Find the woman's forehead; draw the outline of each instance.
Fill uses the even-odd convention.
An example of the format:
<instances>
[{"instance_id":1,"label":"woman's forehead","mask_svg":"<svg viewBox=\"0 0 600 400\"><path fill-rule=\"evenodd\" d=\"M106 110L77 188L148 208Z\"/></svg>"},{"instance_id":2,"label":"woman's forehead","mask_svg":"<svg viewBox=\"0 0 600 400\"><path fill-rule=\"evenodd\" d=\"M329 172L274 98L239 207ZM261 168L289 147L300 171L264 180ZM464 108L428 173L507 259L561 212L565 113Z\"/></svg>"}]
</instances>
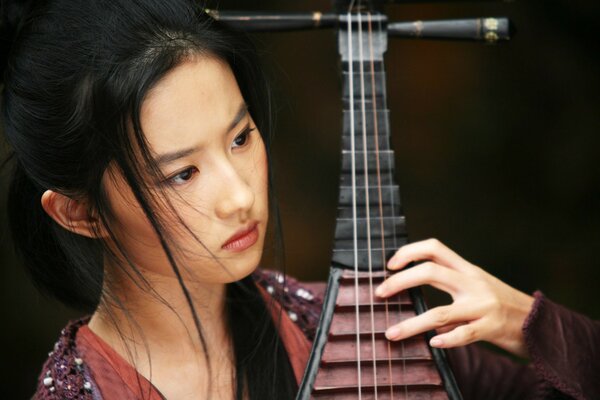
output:
<instances>
[{"instance_id":1,"label":"woman's forehead","mask_svg":"<svg viewBox=\"0 0 600 400\"><path fill-rule=\"evenodd\" d=\"M196 57L181 64L168 73L149 93L142 106L141 115L142 129L154 153L171 152L180 148L182 144L201 145L227 133L230 128L231 121L235 119L244 103L236 80L230 68L225 62L213 57Z\"/></svg>"}]
</instances>

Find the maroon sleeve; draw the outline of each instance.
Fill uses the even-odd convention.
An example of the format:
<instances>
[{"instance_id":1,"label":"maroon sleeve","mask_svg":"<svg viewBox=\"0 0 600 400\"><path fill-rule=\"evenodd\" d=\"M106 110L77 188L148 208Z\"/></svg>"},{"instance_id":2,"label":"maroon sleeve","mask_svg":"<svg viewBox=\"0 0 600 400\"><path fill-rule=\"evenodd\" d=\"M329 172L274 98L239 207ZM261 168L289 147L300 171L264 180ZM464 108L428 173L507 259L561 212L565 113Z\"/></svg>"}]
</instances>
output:
<instances>
[{"instance_id":1,"label":"maroon sleeve","mask_svg":"<svg viewBox=\"0 0 600 400\"><path fill-rule=\"evenodd\" d=\"M578 400L600 399L600 323L551 301L538 291L534 294L535 300L534 307L523 327L526 343L532 363L537 375L553 388Z\"/></svg>"},{"instance_id":2,"label":"maroon sleeve","mask_svg":"<svg viewBox=\"0 0 600 400\"><path fill-rule=\"evenodd\" d=\"M536 375L531 365L521 364L509 357L489 349L479 344L473 344L466 346L447 350L447 352L451 367L456 379L464 400L494 399L511 399L517 400L543 399L543 384Z\"/></svg>"},{"instance_id":3,"label":"maroon sleeve","mask_svg":"<svg viewBox=\"0 0 600 400\"><path fill-rule=\"evenodd\" d=\"M448 350L448 355L456 378L465 400L478 399L521 399L525 400L552 399L570 399L585 400L600 399L600 323L550 301L540 292L536 292L533 307L523 326L523 330L531 361L528 365L519 363L504 355L494 352L476 344Z\"/></svg>"}]
</instances>

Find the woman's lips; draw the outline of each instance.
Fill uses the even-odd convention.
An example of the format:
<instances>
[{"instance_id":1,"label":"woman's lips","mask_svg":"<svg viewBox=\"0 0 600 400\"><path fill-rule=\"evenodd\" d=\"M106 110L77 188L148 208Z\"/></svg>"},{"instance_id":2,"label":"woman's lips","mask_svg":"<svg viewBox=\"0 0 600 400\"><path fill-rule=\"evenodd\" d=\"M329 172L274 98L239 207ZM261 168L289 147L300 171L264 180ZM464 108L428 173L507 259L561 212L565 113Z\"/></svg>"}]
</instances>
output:
<instances>
[{"instance_id":1,"label":"woman's lips","mask_svg":"<svg viewBox=\"0 0 600 400\"><path fill-rule=\"evenodd\" d=\"M237 233L225 243L222 247L223 249L238 252L245 250L255 244L258 239L259 235L257 225L259 225L255 223L249 228Z\"/></svg>"}]
</instances>

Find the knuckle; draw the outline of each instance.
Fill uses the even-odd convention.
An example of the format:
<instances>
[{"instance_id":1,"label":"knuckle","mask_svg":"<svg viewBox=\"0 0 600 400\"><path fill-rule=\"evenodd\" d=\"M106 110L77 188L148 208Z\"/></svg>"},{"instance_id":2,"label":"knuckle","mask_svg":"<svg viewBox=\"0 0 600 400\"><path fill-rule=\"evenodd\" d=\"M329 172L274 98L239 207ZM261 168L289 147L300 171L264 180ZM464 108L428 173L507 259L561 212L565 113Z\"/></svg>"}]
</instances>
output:
<instances>
[{"instance_id":1,"label":"knuckle","mask_svg":"<svg viewBox=\"0 0 600 400\"><path fill-rule=\"evenodd\" d=\"M491 320L488 325L488 333L490 332L494 332L498 334L498 335L502 335L503 332L508 323L507 319L503 317L499 317L501 318L497 318L491 319Z\"/></svg>"},{"instance_id":2,"label":"knuckle","mask_svg":"<svg viewBox=\"0 0 600 400\"><path fill-rule=\"evenodd\" d=\"M481 293L485 293L485 296L481 296L479 303L482 310L488 313L497 311L502 308L502 303L500 299L496 296L495 296L491 290L484 288L484 291Z\"/></svg>"},{"instance_id":3,"label":"knuckle","mask_svg":"<svg viewBox=\"0 0 600 400\"><path fill-rule=\"evenodd\" d=\"M466 343L470 343L476 341L477 337L477 333L475 329L471 326L469 325L464 325L462 331L462 336Z\"/></svg>"},{"instance_id":4,"label":"knuckle","mask_svg":"<svg viewBox=\"0 0 600 400\"><path fill-rule=\"evenodd\" d=\"M427 240L427 242L429 246L435 253L435 251L439 251L444 246L442 243L442 242L435 238L431 238Z\"/></svg>"},{"instance_id":5,"label":"knuckle","mask_svg":"<svg viewBox=\"0 0 600 400\"><path fill-rule=\"evenodd\" d=\"M490 297L487 302L488 304L488 308L491 310L499 310L502 308L502 304L499 298L495 296L490 296Z\"/></svg>"},{"instance_id":6,"label":"knuckle","mask_svg":"<svg viewBox=\"0 0 600 400\"><path fill-rule=\"evenodd\" d=\"M450 314L448 309L443 308L439 308L435 311L434 316L435 322L437 326L443 326L447 325L450 321Z\"/></svg>"},{"instance_id":7,"label":"knuckle","mask_svg":"<svg viewBox=\"0 0 600 400\"><path fill-rule=\"evenodd\" d=\"M421 273L427 278L431 278L436 274L437 270L437 266L432 262L426 262L422 264L421 265Z\"/></svg>"}]
</instances>

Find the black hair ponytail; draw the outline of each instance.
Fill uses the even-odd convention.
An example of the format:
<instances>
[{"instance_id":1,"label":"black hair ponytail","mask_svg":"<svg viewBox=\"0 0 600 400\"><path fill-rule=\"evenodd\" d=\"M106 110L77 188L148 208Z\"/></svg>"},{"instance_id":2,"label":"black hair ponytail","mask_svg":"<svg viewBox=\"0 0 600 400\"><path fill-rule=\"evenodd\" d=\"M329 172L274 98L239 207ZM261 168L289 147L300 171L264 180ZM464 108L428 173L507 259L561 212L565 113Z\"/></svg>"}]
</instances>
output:
<instances>
[{"instance_id":1,"label":"black hair ponytail","mask_svg":"<svg viewBox=\"0 0 600 400\"><path fill-rule=\"evenodd\" d=\"M39 290L56 298L70 307L89 312L97 306L102 286L102 256L98 245L95 241L72 233L61 227L48 216L41 206L41 197L44 191L43 186L33 180L17 156L13 155L7 159L3 166L8 165L13 160L13 173L9 188L7 200L7 208L9 223L17 253L22 257L28 273ZM21 30L36 7L44 2L39 0L2 0L0 7L0 83L4 83L4 77L10 57ZM27 147L26 141L16 136L17 147Z\"/></svg>"}]
</instances>

